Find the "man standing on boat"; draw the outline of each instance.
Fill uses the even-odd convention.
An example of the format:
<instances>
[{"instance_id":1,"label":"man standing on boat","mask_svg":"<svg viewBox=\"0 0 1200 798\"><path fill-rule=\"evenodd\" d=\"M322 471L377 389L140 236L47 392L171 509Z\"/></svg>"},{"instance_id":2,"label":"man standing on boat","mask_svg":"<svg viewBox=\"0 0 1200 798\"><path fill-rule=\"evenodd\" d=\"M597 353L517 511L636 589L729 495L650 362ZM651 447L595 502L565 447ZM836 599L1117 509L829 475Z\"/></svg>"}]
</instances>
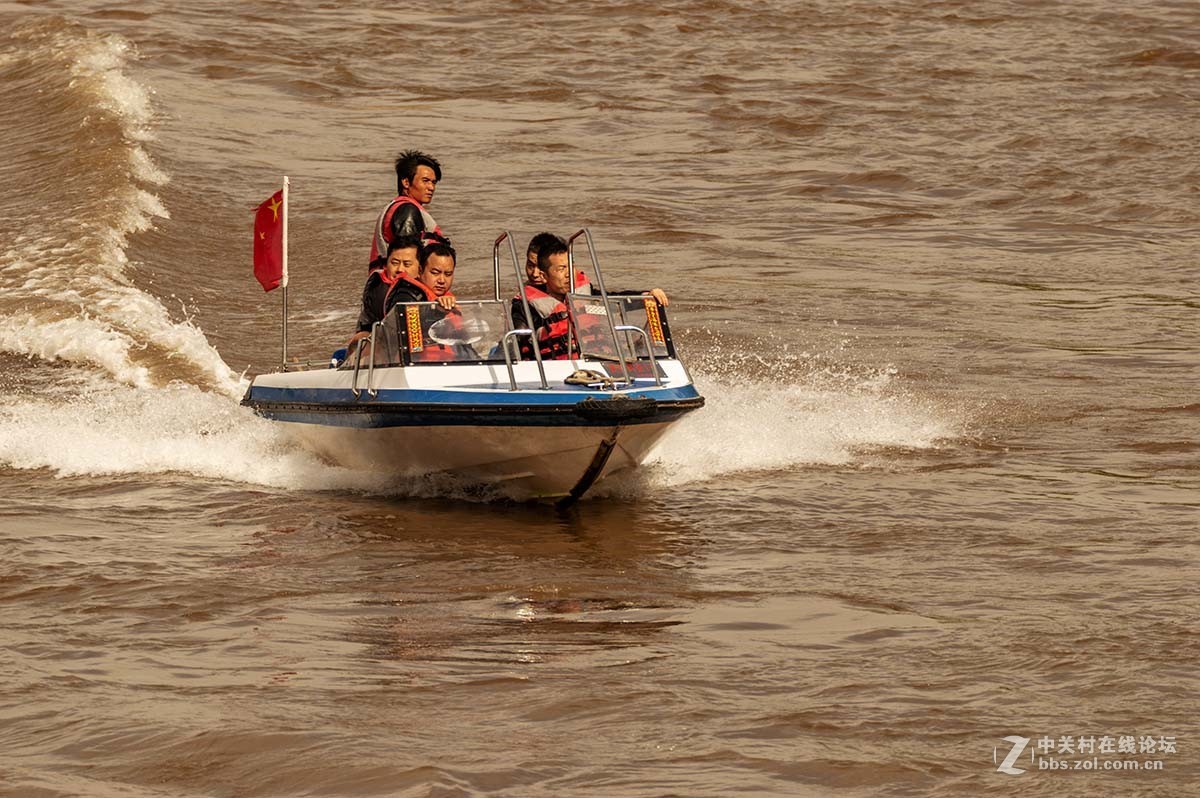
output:
<instances>
[{"instance_id":1,"label":"man standing on boat","mask_svg":"<svg viewBox=\"0 0 1200 798\"><path fill-rule=\"evenodd\" d=\"M400 153L395 163L398 196L389 203L380 214L375 225L369 263L374 264L381 254L387 252L388 245L394 238L414 236L423 241L427 239L449 241L425 207L431 203L438 183L442 176L440 164L436 159L420 151L410 150Z\"/></svg>"}]
</instances>

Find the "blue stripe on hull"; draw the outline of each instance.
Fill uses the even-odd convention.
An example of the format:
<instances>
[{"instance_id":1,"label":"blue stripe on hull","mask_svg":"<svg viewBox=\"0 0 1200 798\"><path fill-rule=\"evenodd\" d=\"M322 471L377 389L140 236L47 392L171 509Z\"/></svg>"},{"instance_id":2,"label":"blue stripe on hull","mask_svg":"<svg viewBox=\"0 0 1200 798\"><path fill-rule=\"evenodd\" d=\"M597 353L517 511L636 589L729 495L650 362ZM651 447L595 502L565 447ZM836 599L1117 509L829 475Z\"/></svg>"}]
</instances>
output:
<instances>
[{"instance_id":1,"label":"blue stripe on hull","mask_svg":"<svg viewBox=\"0 0 1200 798\"><path fill-rule=\"evenodd\" d=\"M434 408L442 406L546 406L551 405L570 406L587 399L607 399L619 396L630 398L651 398L661 401L685 400L700 397L694 386L689 385L676 388L656 388L617 393L600 391L525 390L517 391L468 391L449 389L381 389L375 397L371 397L364 391L356 401L347 388L282 388L252 386L244 403L254 406L260 403L289 403L322 404L335 408L382 406L389 404L424 404Z\"/></svg>"},{"instance_id":2,"label":"blue stripe on hull","mask_svg":"<svg viewBox=\"0 0 1200 798\"><path fill-rule=\"evenodd\" d=\"M458 417L445 414L410 412L386 413L284 410L255 408L262 417L283 422L366 429L397 427L477 427L482 429L500 427L607 427L658 424L674 421L694 408L688 408L675 411L661 411L650 417L608 421L584 419L572 413L523 415L507 413L490 414L485 417L475 414Z\"/></svg>"}]
</instances>

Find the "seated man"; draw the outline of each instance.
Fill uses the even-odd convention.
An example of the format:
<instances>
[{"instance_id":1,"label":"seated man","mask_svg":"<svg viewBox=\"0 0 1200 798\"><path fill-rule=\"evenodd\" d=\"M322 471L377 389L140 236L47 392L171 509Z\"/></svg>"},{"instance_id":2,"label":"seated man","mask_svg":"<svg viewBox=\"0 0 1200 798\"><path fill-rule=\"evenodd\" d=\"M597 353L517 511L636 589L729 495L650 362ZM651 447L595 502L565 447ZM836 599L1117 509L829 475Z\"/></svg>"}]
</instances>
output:
<instances>
[{"instance_id":1,"label":"seated man","mask_svg":"<svg viewBox=\"0 0 1200 798\"><path fill-rule=\"evenodd\" d=\"M549 232L540 232L532 237L528 243L525 259L525 270L527 278L521 289L532 287L540 294L544 294L545 284L545 276L538 264L538 258L541 247L553 246L562 240L556 235ZM525 318L524 310L518 293L512 300L511 314L514 329L525 328L529 322ZM531 358L531 354L525 353Z\"/></svg>"},{"instance_id":2,"label":"seated man","mask_svg":"<svg viewBox=\"0 0 1200 798\"><path fill-rule=\"evenodd\" d=\"M421 339L414 341L410 332L409 349L413 362L437 361L442 362L474 357L474 352L455 342L462 339L462 313L457 308L457 301L451 292L456 266L456 252L449 244L436 243L420 249L418 278L425 288L425 298L416 301L436 303L436 307L423 306L418 309L421 333Z\"/></svg>"},{"instance_id":3,"label":"seated man","mask_svg":"<svg viewBox=\"0 0 1200 798\"><path fill-rule=\"evenodd\" d=\"M567 293L598 295L598 291L591 285L581 270L571 279L567 243L561 238L551 235L550 239L539 241L536 269L532 268L527 256L526 272L529 279L523 289L539 344L541 359L567 359L587 345L593 336L603 335L604 330L594 317L579 318L580 329L572 334L566 300ZM519 329L528 323L525 317L524 304L519 296L513 299L511 312L513 323ZM651 296L665 308L670 302L663 289L655 288L643 295ZM526 341L521 346L522 358L532 358L532 352ZM540 276L545 282L541 286L533 281ZM539 234L535 239L548 234Z\"/></svg>"},{"instance_id":4,"label":"seated man","mask_svg":"<svg viewBox=\"0 0 1200 798\"><path fill-rule=\"evenodd\" d=\"M383 319L390 307L398 302L426 301L425 286L412 278L417 271L419 260L419 241L413 236L394 238L388 246L386 260L378 261L369 275L363 290L361 307L356 332L347 346L347 352L352 354L358 342L369 335L373 325Z\"/></svg>"}]
</instances>

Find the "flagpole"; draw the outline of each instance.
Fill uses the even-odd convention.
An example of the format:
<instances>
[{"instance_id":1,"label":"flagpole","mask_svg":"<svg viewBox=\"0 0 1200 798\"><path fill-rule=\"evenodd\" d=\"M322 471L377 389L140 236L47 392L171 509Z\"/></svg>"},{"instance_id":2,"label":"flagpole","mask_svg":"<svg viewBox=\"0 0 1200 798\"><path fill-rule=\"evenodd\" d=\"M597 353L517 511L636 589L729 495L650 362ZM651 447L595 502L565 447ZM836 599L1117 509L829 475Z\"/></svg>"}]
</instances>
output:
<instances>
[{"instance_id":1,"label":"flagpole","mask_svg":"<svg viewBox=\"0 0 1200 798\"><path fill-rule=\"evenodd\" d=\"M288 267L288 211L289 203L288 198L290 181L286 174L283 178L282 197L283 212L282 221L282 272L281 285L283 289L282 300L282 362L281 371L287 371L287 332L288 284L289 280Z\"/></svg>"}]
</instances>

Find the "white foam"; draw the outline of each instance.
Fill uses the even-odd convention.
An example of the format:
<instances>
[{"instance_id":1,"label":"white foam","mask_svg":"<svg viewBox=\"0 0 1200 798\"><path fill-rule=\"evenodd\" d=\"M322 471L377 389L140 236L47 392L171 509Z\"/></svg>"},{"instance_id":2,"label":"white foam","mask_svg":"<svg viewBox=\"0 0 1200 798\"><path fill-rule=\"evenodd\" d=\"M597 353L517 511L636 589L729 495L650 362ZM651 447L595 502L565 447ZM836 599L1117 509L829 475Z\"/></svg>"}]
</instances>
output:
<instances>
[{"instance_id":1,"label":"white foam","mask_svg":"<svg viewBox=\"0 0 1200 798\"><path fill-rule=\"evenodd\" d=\"M75 56L71 69L76 86L85 85L95 93L102 107L116 115L122 121L124 133L132 140L144 141L152 138L150 125L153 115L150 93L143 85L126 75L124 71L127 64L136 57L136 52L129 42L118 35L112 34L103 36L87 35L83 41L60 41L59 45Z\"/></svg>"},{"instance_id":2,"label":"white foam","mask_svg":"<svg viewBox=\"0 0 1200 798\"><path fill-rule=\"evenodd\" d=\"M142 387L150 387L153 382L147 369L133 364L130 357L130 350L137 345L130 337L113 330L103 323L89 318L68 318L49 322L37 320L29 316L0 317L0 350L21 355L37 357L46 361L60 361L69 363L98 365L122 383Z\"/></svg>"},{"instance_id":3,"label":"white foam","mask_svg":"<svg viewBox=\"0 0 1200 798\"><path fill-rule=\"evenodd\" d=\"M163 185L169 182L169 176L157 166L141 146L130 149L130 160L133 176L139 180L157 185ZM170 217L159 202L157 207L160 212L156 214L165 218Z\"/></svg>"},{"instance_id":4,"label":"white foam","mask_svg":"<svg viewBox=\"0 0 1200 798\"><path fill-rule=\"evenodd\" d=\"M94 382L71 400L56 401L42 397L19 398L0 408L0 463L20 469L48 468L58 476L187 473L195 476L292 489L337 489L384 490L384 477L324 464L292 442L283 426L260 418L226 397L180 383L161 388L134 388Z\"/></svg>"},{"instance_id":5,"label":"white foam","mask_svg":"<svg viewBox=\"0 0 1200 798\"><path fill-rule=\"evenodd\" d=\"M135 288L110 288L96 304L99 311L116 326L127 331L140 341L151 341L155 345L192 364L199 370L196 376L210 382L228 396L239 396L245 387L241 380L231 371L208 341L203 332L188 319L177 323L170 318L165 307L154 298Z\"/></svg>"},{"instance_id":6,"label":"white foam","mask_svg":"<svg viewBox=\"0 0 1200 798\"><path fill-rule=\"evenodd\" d=\"M891 369L862 376L824 372L796 376L791 383L740 379L727 375L698 378L697 387L706 398L706 407L686 417L662 438L647 460L648 472L656 486L678 485L745 471L786 469L817 465L845 465L863 462L872 450L883 448L926 449L959 434L953 415L922 399L897 391Z\"/></svg>"},{"instance_id":7,"label":"white foam","mask_svg":"<svg viewBox=\"0 0 1200 798\"><path fill-rule=\"evenodd\" d=\"M122 384L150 387L181 375L156 379L145 365L137 363L136 354L151 347L166 351L171 360L191 365L192 378L210 384L231 397L241 394L244 384L230 369L200 330L190 320L172 321L165 307L153 297L132 286L115 285L102 275L93 275L55 288L52 269L30 269L21 291L30 296L53 296L58 305L43 309L41 317L28 313L0 317L0 351L55 361L97 365Z\"/></svg>"},{"instance_id":8,"label":"white foam","mask_svg":"<svg viewBox=\"0 0 1200 798\"><path fill-rule=\"evenodd\" d=\"M100 35L72 28L55 36L52 53L69 61L73 89L91 94L97 104L119 118L127 139L123 146L129 165L129 183L111 187L97 200L103 207L78 218L65 218L43 235L21 235L0 257L0 272L7 301L26 299L24 313L0 319L0 350L56 361L99 366L120 383L142 387L159 386L182 375L175 363L191 364L196 372L186 377L230 395L240 394L242 384L191 320L174 321L159 301L130 283L126 250L129 235L150 229L154 219L170 217L160 198L136 183L163 184L168 179L137 141L149 140L153 112L149 91L123 71L136 54L127 41L116 35ZM150 349L165 350L156 362L171 361L172 368L163 373L138 354ZM62 236L61 230L75 231L73 236Z\"/></svg>"}]
</instances>

